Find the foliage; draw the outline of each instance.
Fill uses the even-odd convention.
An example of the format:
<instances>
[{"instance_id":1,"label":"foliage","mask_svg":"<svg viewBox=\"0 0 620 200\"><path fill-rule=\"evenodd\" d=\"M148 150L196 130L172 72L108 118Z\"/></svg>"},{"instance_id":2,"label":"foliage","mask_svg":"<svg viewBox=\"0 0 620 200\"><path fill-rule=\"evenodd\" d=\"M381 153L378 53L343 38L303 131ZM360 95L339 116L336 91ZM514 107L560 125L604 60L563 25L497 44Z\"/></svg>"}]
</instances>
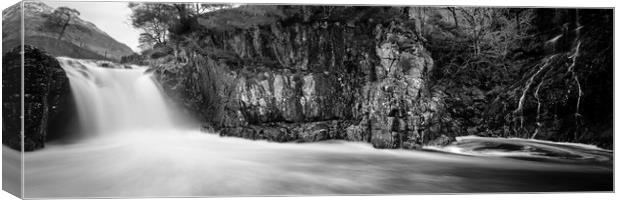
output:
<instances>
[{"instance_id":1,"label":"foliage","mask_svg":"<svg viewBox=\"0 0 620 200\"><path fill-rule=\"evenodd\" d=\"M156 44L161 44L165 43L167 39L168 29L174 19L176 10L171 5L167 4L136 3L129 3L129 8L133 11L131 17L132 25L136 28L142 29L143 33L141 33L139 38L140 48L145 49L152 48Z\"/></svg>"},{"instance_id":2,"label":"foliage","mask_svg":"<svg viewBox=\"0 0 620 200\"><path fill-rule=\"evenodd\" d=\"M611 14L608 10L544 9L466 7L448 8L408 8L408 18L403 22L412 30L431 52L436 65L429 80L433 90L447 95L444 99L447 104L446 116L457 121L463 128L459 134L473 134L527 137L565 141L590 142L594 141L603 146L609 146L605 137L611 137L608 133L611 112L612 83L611 32Z\"/></svg>"},{"instance_id":3,"label":"foliage","mask_svg":"<svg viewBox=\"0 0 620 200\"><path fill-rule=\"evenodd\" d=\"M173 40L172 43L177 44L184 39L182 35L195 31L198 17L212 10L221 8L227 6L222 4L210 4L188 3L175 4L149 3L129 3L129 7L132 11L131 20L133 26L142 30L142 32L139 37L140 48L144 50L150 49L157 45L168 45L169 40Z\"/></svg>"},{"instance_id":4,"label":"foliage","mask_svg":"<svg viewBox=\"0 0 620 200\"><path fill-rule=\"evenodd\" d=\"M425 23L421 31L436 62L437 66L432 75L431 79L436 89L445 91L450 97L445 101L453 108L450 115L458 119L467 127L474 127L482 134L501 136L538 137L552 140L585 142L586 138L607 137L600 134L610 127L599 123L609 121L611 106L609 98L613 96L610 89L602 89L613 87L611 73L612 67L611 48L611 13L603 10L550 9L489 8L449 8L433 10L425 10ZM484 96L483 102L468 101L479 89ZM604 147L610 144L598 143Z\"/></svg>"},{"instance_id":5,"label":"foliage","mask_svg":"<svg viewBox=\"0 0 620 200\"><path fill-rule=\"evenodd\" d=\"M453 82L458 85L477 86L489 91L496 86L504 86L510 84L510 79L514 77L519 70L516 64L522 61L512 59L517 51L521 49L523 39L532 36L527 32L529 20L532 16L532 12L528 10L501 8L491 8L477 7L475 8L452 8L438 9L430 12L434 12L429 19L425 28L424 37L429 39L427 45L432 52L439 69L434 72L435 80Z\"/></svg>"}]
</instances>

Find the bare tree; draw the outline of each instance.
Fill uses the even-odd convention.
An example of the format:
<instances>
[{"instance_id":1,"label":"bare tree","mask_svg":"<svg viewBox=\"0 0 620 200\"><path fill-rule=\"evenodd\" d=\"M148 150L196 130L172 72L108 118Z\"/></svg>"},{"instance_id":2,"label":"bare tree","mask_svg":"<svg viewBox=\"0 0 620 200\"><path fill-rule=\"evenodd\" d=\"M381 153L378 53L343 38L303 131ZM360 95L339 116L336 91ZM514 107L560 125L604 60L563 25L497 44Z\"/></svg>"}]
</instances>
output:
<instances>
[{"instance_id":1,"label":"bare tree","mask_svg":"<svg viewBox=\"0 0 620 200\"><path fill-rule=\"evenodd\" d=\"M457 14L456 9L455 7L447 7L447 10L451 12L455 25L456 26L454 26L456 30L459 27L458 22Z\"/></svg>"}]
</instances>

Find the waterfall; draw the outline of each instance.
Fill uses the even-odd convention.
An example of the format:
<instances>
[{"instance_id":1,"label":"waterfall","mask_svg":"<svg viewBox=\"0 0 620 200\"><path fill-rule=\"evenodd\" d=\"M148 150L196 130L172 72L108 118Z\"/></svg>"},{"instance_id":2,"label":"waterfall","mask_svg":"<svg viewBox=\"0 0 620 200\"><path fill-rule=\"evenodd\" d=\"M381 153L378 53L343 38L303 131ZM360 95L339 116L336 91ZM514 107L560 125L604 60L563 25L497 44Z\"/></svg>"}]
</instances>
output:
<instances>
[{"instance_id":1,"label":"waterfall","mask_svg":"<svg viewBox=\"0 0 620 200\"><path fill-rule=\"evenodd\" d=\"M101 136L119 133L126 134L130 132L162 132L152 130L173 129L174 127L170 109L166 104L165 98L157 84L153 79L152 74L146 72L147 67L133 65L129 66L122 66L102 61L87 60L59 57L58 59L62 68L66 71L75 100L78 112L79 124L84 133L90 136Z\"/></svg>"}]
</instances>

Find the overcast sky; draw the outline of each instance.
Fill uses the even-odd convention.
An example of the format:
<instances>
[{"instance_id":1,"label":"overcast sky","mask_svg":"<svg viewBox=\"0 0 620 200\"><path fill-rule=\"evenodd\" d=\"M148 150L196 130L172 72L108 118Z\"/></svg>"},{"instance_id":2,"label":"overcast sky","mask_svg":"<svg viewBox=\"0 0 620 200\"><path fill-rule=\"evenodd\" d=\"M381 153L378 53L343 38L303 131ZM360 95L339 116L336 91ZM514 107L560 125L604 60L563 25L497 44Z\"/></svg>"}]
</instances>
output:
<instances>
[{"instance_id":1,"label":"overcast sky","mask_svg":"<svg viewBox=\"0 0 620 200\"><path fill-rule=\"evenodd\" d=\"M126 2L60 2L46 1L45 3L55 8L57 7L64 6L76 9L80 12L80 18L93 23L99 28L118 41L125 44L131 48L136 52L139 52L138 43L138 38L140 31L132 27L129 18L131 11L128 7Z\"/></svg>"}]
</instances>

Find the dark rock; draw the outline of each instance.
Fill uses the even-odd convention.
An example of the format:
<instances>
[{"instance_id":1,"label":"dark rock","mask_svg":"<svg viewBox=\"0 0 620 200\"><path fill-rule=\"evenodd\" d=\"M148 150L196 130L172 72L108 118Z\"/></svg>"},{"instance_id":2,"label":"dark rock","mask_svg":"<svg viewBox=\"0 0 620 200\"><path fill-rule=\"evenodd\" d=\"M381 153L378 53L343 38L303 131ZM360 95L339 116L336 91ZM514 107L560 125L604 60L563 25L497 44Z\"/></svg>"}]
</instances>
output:
<instances>
[{"instance_id":1,"label":"dark rock","mask_svg":"<svg viewBox=\"0 0 620 200\"><path fill-rule=\"evenodd\" d=\"M290 123L284 122L259 124L235 127L227 127L221 128L220 133L221 136L232 136L245 138L255 140L265 140L279 142L314 142L333 139L344 139L344 134L338 134L346 132L343 127L349 122L337 120L333 120L331 121L323 121L303 123Z\"/></svg>"},{"instance_id":2,"label":"dark rock","mask_svg":"<svg viewBox=\"0 0 620 200\"><path fill-rule=\"evenodd\" d=\"M408 142L403 142L403 144L402 148L405 149L409 149L418 150L422 148L422 145L415 143L416 142L406 141Z\"/></svg>"},{"instance_id":3,"label":"dark rock","mask_svg":"<svg viewBox=\"0 0 620 200\"><path fill-rule=\"evenodd\" d=\"M434 146L446 146L450 144L455 141L456 141L454 137L450 137L442 134L443 135L441 135L435 139L427 143L427 145Z\"/></svg>"},{"instance_id":4,"label":"dark rock","mask_svg":"<svg viewBox=\"0 0 620 200\"><path fill-rule=\"evenodd\" d=\"M51 125L50 124L61 111L68 108L63 107L65 101L70 98L70 89L68 79L64 71L56 59L48 55L41 50L30 46L24 46L24 112L24 151L30 151L43 148L48 136ZM14 149L21 149L20 128L20 90L21 47L17 47L3 56L3 124L3 143L8 146Z\"/></svg>"},{"instance_id":5,"label":"dark rock","mask_svg":"<svg viewBox=\"0 0 620 200\"><path fill-rule=\"evenodd\" d=\"M467 128L467 133L470 135L475 135L479 132L478 131L477 127L471 127Z\"/></svg>"},{"instance_id":6,"label":"dark rock","mask_svg":"<svg viewBox=\"0 0 620 200\"><path fill-rule=\"evenodd\" d=\"M327 124L323 123L309 123L308 125L302 128L303 129L299 131L300 138L299 138L301 142L311 142L325 140L329 138L330 138L329 131L329 127Z\"/></svg>"},{"instance_id":7,"label":"dark rock","mask_svg":"<svg viewBox=\"0 0 620 200\"><path fill-rule=\"evenodd\" d=\"M99 66L105 68L112 68L112 66L108 63L99 63Z\"/></svg>"},{"instance_id":8,"label":"dark rock","mask_svg":"<svg viewBox=\"0 0 620 200\"><path fill-rule=\"evenodd\" d=\"M368 141L368 130L367 130L363 127L360 125L352 125L345 129L346 133L346 137L345 138L346 140L355 141Z\"/></svg>"}]
</instances>

